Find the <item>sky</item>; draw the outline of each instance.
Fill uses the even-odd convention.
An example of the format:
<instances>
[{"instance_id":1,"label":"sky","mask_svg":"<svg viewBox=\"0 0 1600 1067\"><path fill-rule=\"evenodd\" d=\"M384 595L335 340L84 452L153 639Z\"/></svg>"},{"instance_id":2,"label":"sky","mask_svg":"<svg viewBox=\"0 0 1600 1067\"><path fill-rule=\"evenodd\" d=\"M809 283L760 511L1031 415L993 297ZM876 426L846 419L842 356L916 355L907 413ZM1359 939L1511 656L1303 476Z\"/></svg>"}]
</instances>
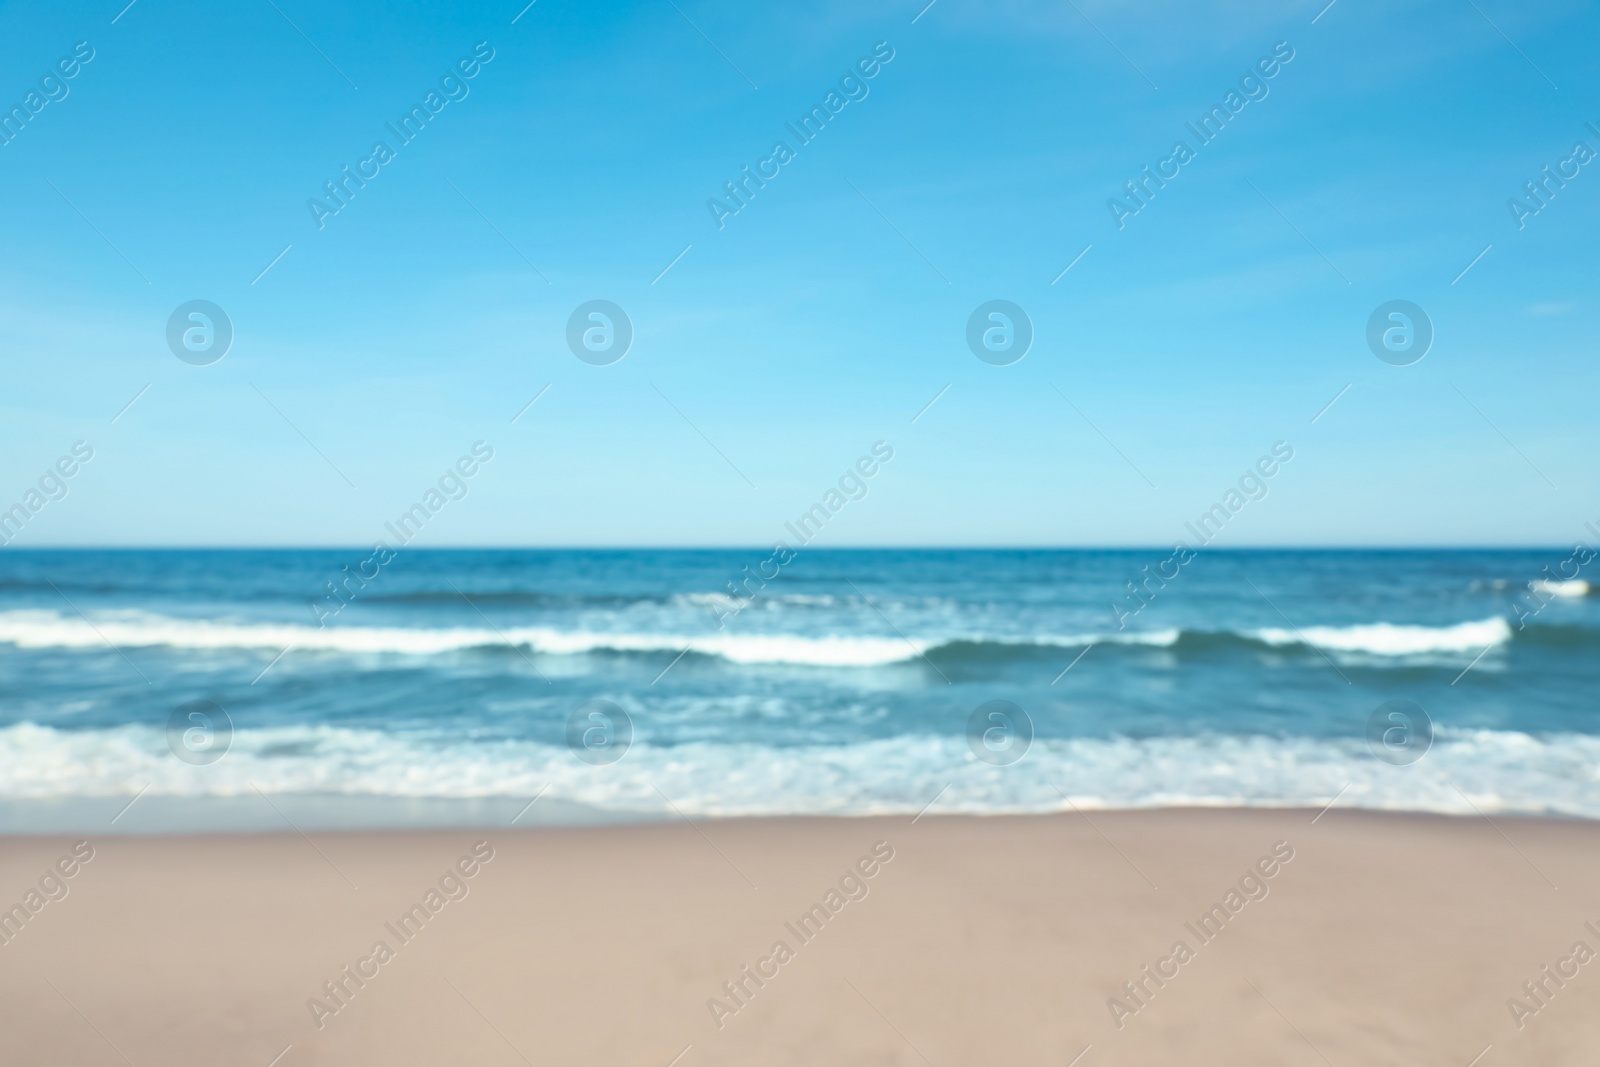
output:
<instances>
[{"instance_id":1,"label":"sky","mask_svg":"<svg viewBox=\"0 0 1600 1067\"><path fill-rule=\"evenodd\" d=\"M480 441L494 452L418 541L433 545L769 545L880 441L894 451L818 545L1169 545L1280 442L1294 452L1216 545L1569 545L1598 521L1594 238L1600 205L1600 70L1591 57L1600 17L1592 5L1471 0L1260 4L1035 0L715 5L702 0L368 5L259 0L228 4L94 2L0 7L0 106L15 109L0 156L6 254L0 261L0 510L22 503L78 441L94 450L8 545L369 545ZM1368 346L1368 319L1395 299L1420 307L1434 337L1421 360L1394 366ZM985 361L968 344L969 318L995 299L1022 309L1033 338L1022 359ZM220 307L233 335L222 359L179 359L168 324L192 300ZM622 358L578 358L568 321L592 300L622 308L633 338ZM723 191L747 166L770 175L742 204ZM340 204L323 189L348 169L370 176ZM808 142L789 127L816 106L831 117ZM1171 176L1140 201L1124 189L1146 169ZM1215 107L1228 121L1205 143L1192 129ZM407 142L394 129L415 106L430 118Z\"/></svg>"}]
</instances>

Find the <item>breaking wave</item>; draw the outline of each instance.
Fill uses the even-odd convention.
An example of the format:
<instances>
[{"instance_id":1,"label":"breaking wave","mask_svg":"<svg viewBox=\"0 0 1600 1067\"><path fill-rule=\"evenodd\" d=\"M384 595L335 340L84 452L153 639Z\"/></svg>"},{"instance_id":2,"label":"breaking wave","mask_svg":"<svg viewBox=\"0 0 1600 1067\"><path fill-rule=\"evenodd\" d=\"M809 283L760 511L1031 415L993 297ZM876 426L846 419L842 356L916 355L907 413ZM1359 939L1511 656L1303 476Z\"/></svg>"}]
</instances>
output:
<instances>
[{"instance_id":1,"label":"breaking wave","mask_svg":"<svg viewBox=\"0 0 1600 1067\"><path fill-rule=\"evenodd\" d=\"M200 650L249 649L424 656L509 645L546 655L691 653L741 664L787 664L818 667L876 667L924 657L949 663L1059 654L1060 650L1101 644L1170 649L1198 653L1230 646L1281 649L1296 646L1371 657L1394 658L1443 653L1472 654L1513 641L1514 631L1501 616L1442 627L1385 623L1218 632L1179 629L1054 635L1024 638L979 635L945 638L775 633L630 633L509 626L505 628L315 627L294 624L184 619L137 612L106 612L92 620L43 611L0 611L0 641L20 648L165 647ZM1532 627L1523 639L1571 643L1600 635L1570 627Z\"/></svg>"}]
</instances>

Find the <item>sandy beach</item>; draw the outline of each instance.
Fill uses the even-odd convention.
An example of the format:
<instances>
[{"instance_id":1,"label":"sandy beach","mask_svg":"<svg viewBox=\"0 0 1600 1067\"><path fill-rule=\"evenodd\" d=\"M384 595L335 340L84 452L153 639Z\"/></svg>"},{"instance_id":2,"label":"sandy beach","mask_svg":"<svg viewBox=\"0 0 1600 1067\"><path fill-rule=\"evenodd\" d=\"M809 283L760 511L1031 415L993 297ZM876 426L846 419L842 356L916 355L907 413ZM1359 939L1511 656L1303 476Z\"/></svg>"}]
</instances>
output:
<instances>
[{"instance_id":1,"label":"sandy beach","mask_svg":"<svg viewBox=\"0 0 1600 1067\"><path fill-rule=\"evenodd\" d=\"M1262 1062L1290 1064L1579 1064L1600 1042L1600 968L1573 946L1599 947L1600 825L1580 821L1392 815L1333 810L1313 822L1314 811L1179 810L1048 816L747 820L563 829L133 837L19 837L0 840L0 894L36 911L6 926L0 961L9 1062L102 1065L414 1064L604 1063L646 1067L752 1064L1115 1064Z\"/></svg>"}]
</instances>

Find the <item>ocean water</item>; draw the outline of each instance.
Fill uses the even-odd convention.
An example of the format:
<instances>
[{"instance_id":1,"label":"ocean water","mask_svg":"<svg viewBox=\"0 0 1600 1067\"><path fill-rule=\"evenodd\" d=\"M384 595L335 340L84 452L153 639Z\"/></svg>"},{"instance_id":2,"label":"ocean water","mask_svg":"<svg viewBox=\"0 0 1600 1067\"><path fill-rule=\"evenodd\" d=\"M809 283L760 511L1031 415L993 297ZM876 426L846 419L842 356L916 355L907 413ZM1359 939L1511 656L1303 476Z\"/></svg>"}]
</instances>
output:
<instances>
[{"instance_id":1,"label":"ocean water","mask_svg":"<svg viewBox=\"0 0 1600 1067\"><path fill-rule=\"evenodd\" d=\"M1193 558L1139 607L1125 586L1164 565L1171 551L806 551L781 566L759 550L405 551L381 565L366 551L7 551L0 553L0 823L107 820L138 798L136 812L213 811L223 823L290 818L316 800L323 821L427 822L429 810L510 818L538 796L530 820L779 814L988 813L1194 805L1339 806L1418 811L1600 815L1600 602L1582 581L1559 583L1569 551L1208 551ZM1390 730L1389 701L1410 701L1431 720L1431 746L1413 711L1397 748L1368 740L1374 715ZM347 601L328 592L350 572L376 576L346 583Z\"/></svg>"}]
</instances>

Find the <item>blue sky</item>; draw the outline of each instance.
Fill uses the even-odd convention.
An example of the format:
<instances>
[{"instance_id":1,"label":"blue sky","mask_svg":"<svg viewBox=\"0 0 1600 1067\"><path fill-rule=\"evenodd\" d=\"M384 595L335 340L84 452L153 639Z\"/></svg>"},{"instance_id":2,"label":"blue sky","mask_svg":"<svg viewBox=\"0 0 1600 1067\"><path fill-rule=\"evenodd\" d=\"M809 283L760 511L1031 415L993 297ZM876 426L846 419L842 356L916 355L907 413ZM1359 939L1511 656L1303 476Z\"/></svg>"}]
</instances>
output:
<instances>
[{"instance_id":1,"label":"blue sky","mask_svg":"<svg viewBox=\"0 0 1600 1067\"><path fill-rule=\"evenodd\" d=\"M0 101L12 107L83 40L95 55L0 153L7 252L0 301L0 507L10 507L79 438L96 454L12 544L368 544L479 439L497 455L424 535L434 545L767 545L880 438L897 455L826 531L828 544L1168 544L1280 439L1297 454L1217 544L1565 544L1600 514L1596 477L1593 233L1600 218L1600 165L1585 165L1519 230L1506 202L1583 140L1600 151L1600 79L1591 55L1600 20L1592 5L1497 0L1283 5L1078 2L714 5L697 0L485 5L353 5L251 0L228 6L121 1L0 8ZM1120 230L1106 202L1170 147L1281 41L1295 57ZM1397 297L1424 307L1437 333L1426 359L1403 368L1378 361L1363 338L1372 309ZM1030 315L1036 339L1020 363L991 367L966 349L967 316L989 299L1010 299ZM593 298L623 306L636 332L627 357L607 367L580 362L564 341L568 315ZM172 309L197 298L225 308L236 338L222 361L197 367L174 358L164 336ZM803 147L787 129L881 41L894 51L866 89ZM387 130L481 41L495 54L409 145ZM705 202L783 138L796 156L720 230ZM382 139L396 156L320 230L306 202Z\"/></svg>"}]
</instances>

